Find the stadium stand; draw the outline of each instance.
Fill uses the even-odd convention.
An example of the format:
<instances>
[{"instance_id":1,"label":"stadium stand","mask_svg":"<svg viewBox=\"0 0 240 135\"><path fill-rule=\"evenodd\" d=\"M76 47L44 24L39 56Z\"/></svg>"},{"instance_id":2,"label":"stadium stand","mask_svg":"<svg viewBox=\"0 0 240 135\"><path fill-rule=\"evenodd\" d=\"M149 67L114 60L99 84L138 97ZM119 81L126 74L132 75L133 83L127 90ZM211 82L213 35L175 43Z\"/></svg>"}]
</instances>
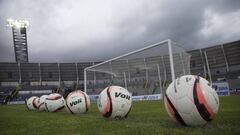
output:
<instances>
[{"instance_id":1,"label":"stadium stand","mask_svg":"<svg viewBox=\"0 0 240 135\"><path fill-rule=\"evenodd\" d=\"M0 62L0 102L3 102L6 96L20 84L21 84L21 91L35 91L50 90L63 89L67 87L71 89L83 89L84 72L84 68L91 66L100 62L63 63L14 63ZM207 63L209 64L209 68L211 72L211 78L213 82L221 82L228 81L230 88L234 91L240 90L240 40L232 42L201 49L192 50L187 53L191 53L191 74L206 76L208 72ZM146 70L137 68L131 72L131 78L129 87L134 95L143 94L154 94L156 87L159 87L159 83L154 81L154 78L149 78L147 82L145 78ZM105 87L112 83L109 79L112 76L106 73L90 72L87 77L90 81L87 82L88 88L90 88L89 94L98 94L101 90L101 88ZM147 64L151 65L151 62L156 61L162 61L163 67L160 71L166 71L166 75L162 74L164 77L161 84L166 88L170 81L170 74L168 56L163 56L167 58L153 57L147 58ZM21 94L12 99L15 101L27 98L33 95L32 93L28 94ZM118 61L118 63L114 63L114 69L119 68L127 68L127 66L119 66L117 65L125 65L122 63L126 61ZM118 79L113 83L121 85L125 84L123 79ZM140 59L136 59L128 63L137 64ZM155 74L157 73L153 70L147 74ZM34 95L42 95L38 93Z\"/></svg>"}]
</instances>

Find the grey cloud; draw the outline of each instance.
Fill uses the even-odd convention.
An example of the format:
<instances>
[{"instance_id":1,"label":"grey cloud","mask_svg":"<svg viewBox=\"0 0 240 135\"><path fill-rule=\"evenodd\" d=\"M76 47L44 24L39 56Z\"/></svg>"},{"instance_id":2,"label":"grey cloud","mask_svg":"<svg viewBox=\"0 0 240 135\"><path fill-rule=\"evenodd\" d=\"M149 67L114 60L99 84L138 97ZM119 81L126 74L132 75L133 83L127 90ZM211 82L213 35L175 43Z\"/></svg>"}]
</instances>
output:
<instances>
[{"instance_id":1,"label":"grey cloud","mask_svg":"<svg viewBox=\"0 0 240 135\"><path fill-rule=\"evenodd\" d=\"M214 27L214 31L212 35L207 36L202 34L207 19L205 14L208 9L221 17L230 18L227 16L240 17L233 13L240 11L240 2L237 0L217 0L209 1L205 0L201 1L197 0L175 0L171 1L157 0L145 0L129 1L125 0L117 1L112 0L100 1L82 1L68 0L60 1L56 0L52 1L44 0L35 1L29 0L24 0L20 1L16 0L11 1L5 0L1 0L0 5L0 61L14 61L12 39L11 31L5 27L7 17L13 17L17 19L27 19L31 22L28 32L28 37L29 57L31 62L70 62L87 61L104 60L145 46L151 44L170 38L184 45L185 49L192 49L204 47L218 43L239 40L240 34L240 30L236 31L228 36L218 33L228 32L232 29L220 29ZM228 26L228 19L222 26Z\"/></svg>"},{"instance_id":2,"label":"grey cloud","mask_svg":"<svg viewBox=\"0 0 240 135\"><path fill-rule=\"evenodd\" d=\"M238 0L219 0L217 1L209 1L208 5L207 7L213 10L222 14L230 12L235 12L233 11L239 10L240 6L240 1Z\"/></svg>"}]
</instances>

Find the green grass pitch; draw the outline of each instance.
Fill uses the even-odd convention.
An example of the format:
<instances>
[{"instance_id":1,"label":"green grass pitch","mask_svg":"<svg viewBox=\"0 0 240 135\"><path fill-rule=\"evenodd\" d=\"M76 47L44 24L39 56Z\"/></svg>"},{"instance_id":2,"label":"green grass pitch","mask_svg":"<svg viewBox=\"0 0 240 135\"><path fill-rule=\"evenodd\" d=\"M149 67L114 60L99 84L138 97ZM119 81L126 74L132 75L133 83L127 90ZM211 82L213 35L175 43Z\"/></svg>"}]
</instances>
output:
<instances>
[{"instance_id":1,"label":"green grass pitch","mask_svg":"<svg viewBox=\"0 0 240 135\"><path fill-rule=\"evenodd\" d=\"M236 134L240 135L240 96L228 96L224 97L220 97L220 110L216 117L213 121L202 127L186 127L172 121L168 116L166 112L162 101L149 101L133 102L133 108L126 120L110 120L102 117L98 111L96 103L91 104L91 107L88 113L80 115L74 115L67 113L65 109L57 113L52 113L32 111L27 110L24 105L4 105L0 106L0 135L70 135L82 135L86 134L93 135L123 135L127 134L132 135L167 134L171 135L173 134L184 135L188 134L197 135L217 135L222 134L227 135L232 134Z\"/></svg>"}]
</instances>

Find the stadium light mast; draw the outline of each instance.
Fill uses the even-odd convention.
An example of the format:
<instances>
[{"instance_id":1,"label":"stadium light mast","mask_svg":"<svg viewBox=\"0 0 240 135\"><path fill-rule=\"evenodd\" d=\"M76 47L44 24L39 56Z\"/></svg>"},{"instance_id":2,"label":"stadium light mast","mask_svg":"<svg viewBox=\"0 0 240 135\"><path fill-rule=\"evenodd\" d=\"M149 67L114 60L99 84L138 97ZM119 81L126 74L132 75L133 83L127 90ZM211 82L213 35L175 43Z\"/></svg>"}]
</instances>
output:
<instances>
[{"instance_id":1,"label":"stadium light mast","mask_svg":"<svg viewBox=\"0 0 240 135\"><path fill-rule=\"evenodd\" d=\"M15 20L11 18L9 19L7 19L7 26L11 27L12 29L13 38L14 48L16 62L22 62L20 63L28 62L28 56L27 39L27 34L26 29L29 25L29 22L26 20Z\"/></svg>"}]
</instances>

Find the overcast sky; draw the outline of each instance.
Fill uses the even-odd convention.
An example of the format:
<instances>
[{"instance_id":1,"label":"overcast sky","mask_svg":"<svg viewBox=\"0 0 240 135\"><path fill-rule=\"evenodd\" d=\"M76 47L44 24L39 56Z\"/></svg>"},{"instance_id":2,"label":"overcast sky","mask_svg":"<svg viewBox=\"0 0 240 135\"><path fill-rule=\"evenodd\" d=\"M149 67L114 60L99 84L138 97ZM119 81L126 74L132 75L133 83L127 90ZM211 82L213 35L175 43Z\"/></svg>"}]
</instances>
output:
<instances>
[{"instance_id":1,"label":"overcast sky","mask_svg":"<svg viewBox=\"0 0 240 135\"><path fill-rule=\"evenodd\" d=\"M184 45L185 49L195 49L233 41L240 39L240 0L0 0L0 62L14 62L15 60L12 36L11 29L6 27L6 19L10 17L17 19L27 19L30 23L27 33L28 35L28 49L30 62L77 62L105 60L119 55L169 38Z\"/></svg>"}]
</instances>

